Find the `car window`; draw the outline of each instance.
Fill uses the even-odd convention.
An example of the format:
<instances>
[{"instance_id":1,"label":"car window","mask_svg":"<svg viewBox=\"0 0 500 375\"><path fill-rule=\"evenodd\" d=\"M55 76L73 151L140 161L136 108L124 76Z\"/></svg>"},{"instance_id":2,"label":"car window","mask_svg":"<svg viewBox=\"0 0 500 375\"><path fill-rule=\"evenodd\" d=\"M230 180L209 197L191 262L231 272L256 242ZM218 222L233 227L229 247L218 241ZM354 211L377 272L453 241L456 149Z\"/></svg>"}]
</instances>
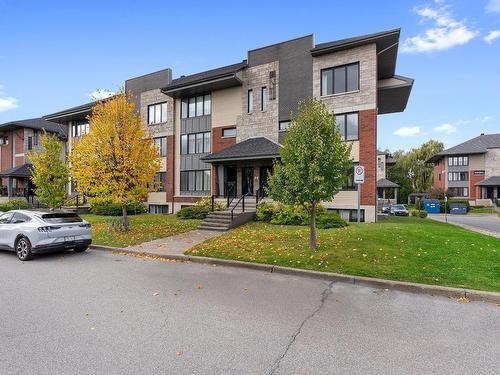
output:
<instances>
[{"instance_id":1,"label":"car window","mask_svg":"<svg viewBox=\"0 0 500 375\"><path fill-rule=\"evenodd\" d=\"M2 215L0 215L0 224L7 224L9 223L11 218L13 214L11 213L6 213Z\"/></svg>"},{"instance_id":2,"label":"car window","mask_svg":"<svg viewBox=\"0 0 500 375\"><path fill-rule=\"evenodd\" d=\"M19 213L14 213L14 214L11 220L11 223L15 224L24 223L30 221L30 218L27 216L23 214Z\"/></svg>"},{"instance_id":3,"label":"car window","mask_svg":"<svg viewBox=\"0 0 500 375\"><path fill-rule=\"evenodd\" d=\"M74 213L51 213L49 214L43 214L41 217L45 222L54 224L71 223L76 223L84 221L76 214Z\"/></svg>"}]
</instances>

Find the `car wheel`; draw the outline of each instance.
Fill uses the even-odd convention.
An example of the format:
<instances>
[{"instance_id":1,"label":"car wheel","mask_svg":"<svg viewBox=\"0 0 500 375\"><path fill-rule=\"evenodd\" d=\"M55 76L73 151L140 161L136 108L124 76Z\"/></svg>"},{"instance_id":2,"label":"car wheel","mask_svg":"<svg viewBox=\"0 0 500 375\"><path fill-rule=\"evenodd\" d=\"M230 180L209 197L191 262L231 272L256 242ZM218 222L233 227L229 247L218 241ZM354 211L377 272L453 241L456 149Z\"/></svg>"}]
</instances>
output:
<instances>
[{"instance_id":1,"label":"car wheel","mask_svg":"<svg viewBox=\"0 0 500 375\"><path fill-rule=\"evenodd\" d=\"M83 246L85 247L78 247L73 250L76 252L85 252L88 248L88 246Z\"/></svg>"},{"instance_id":2,"label":"car wheel","mask_svg":"<svg viewBox=\"0 0 500 375\"><path fill-rule=\"evenodd\" d=\"M22 261L27 261L32 259L33 255L31 251L31 246L30 242L27 238L23 237L22 237L17 240L16 245L15 247L18 258Z\"/></svg>"}]
</instances>

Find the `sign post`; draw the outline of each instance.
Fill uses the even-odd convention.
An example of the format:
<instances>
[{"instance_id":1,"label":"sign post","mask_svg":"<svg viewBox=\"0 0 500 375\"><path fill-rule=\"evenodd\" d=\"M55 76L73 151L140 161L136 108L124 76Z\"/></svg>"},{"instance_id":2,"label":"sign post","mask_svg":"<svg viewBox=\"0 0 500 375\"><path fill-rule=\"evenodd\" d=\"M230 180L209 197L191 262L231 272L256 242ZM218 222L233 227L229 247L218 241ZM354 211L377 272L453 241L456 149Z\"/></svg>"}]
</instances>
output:
<instances>
[{"instance_id":1,"label":"sign post","mask_svg":"<svg viewBox=\"0 0 500 375\"><path fill-rule=\"evenodd\" d=\"M445 194L444 198L445 206L444 210L445 212L445 221L447 224L447 209L448 203L447 205L448 200L448 196Z\"/></svg>"},{"instance_id":2,"label":"sign post","mask_svg":"<svg viewBox=\"0 0 500 375\"><path fill-rule=\"evenodd\" d=\"M360 221L360 210L361 212L360 205L361 196L360 185L365 182L365 171L364 166L359 166L359 165L354 167L354 182L357 186L357 193L358 197L357 202L357 222L359 225Z\"/></svg>"}]
</instances>

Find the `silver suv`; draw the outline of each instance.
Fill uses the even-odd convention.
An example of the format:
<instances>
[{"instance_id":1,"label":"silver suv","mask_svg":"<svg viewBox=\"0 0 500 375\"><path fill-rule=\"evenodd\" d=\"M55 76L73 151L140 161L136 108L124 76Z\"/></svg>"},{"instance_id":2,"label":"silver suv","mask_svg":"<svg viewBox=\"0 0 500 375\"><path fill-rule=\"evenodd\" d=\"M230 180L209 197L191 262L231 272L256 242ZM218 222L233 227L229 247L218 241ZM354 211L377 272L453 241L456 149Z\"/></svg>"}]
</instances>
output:
<instances>
[{"instance_id":1,"label":"silver suv","mask_svg":"<svg viewBox=\"0 0 500 375\"><path fill-rule=\"evenodd\" d=\"M92 242L91 225L79 217L76 213L66 212L51 212L18 210L15 210L4 213L0 213L0 249L15 251L20 260L25 261L32 259L34 253L43 253L67 249L73 249L78 252L84 252Z\"/></svg>"}]
</instances>

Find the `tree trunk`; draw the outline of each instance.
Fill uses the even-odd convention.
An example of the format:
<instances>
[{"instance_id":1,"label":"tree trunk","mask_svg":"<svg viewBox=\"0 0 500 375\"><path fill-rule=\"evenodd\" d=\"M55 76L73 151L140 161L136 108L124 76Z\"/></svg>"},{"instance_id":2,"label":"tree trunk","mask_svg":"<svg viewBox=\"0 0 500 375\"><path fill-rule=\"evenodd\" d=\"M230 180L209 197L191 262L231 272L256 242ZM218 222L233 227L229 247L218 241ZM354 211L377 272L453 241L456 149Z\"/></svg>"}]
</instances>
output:
<instances>
[{"instance_id":1,"label":"tree trunk","mask_svg":"<svg viewBox=\"0 0 500 375\"><path fill-rule=\"evenodd\" d=\"M125 204L124 206L122 206L123 225L125 231L128 231L129 229L129 221L127 212L127 208Z\"/></svg>"},{"instance_id":2,"label":"tree trunk","mask_svg":"<svg viewBox=\"0 0 500 375\"><path fill-rule=\"evenodd\" d=\"M315 250L317 248L316 233L316 202L313 202L311 208L310 232L310 248Z\"/></svg>"}]
</instances>

